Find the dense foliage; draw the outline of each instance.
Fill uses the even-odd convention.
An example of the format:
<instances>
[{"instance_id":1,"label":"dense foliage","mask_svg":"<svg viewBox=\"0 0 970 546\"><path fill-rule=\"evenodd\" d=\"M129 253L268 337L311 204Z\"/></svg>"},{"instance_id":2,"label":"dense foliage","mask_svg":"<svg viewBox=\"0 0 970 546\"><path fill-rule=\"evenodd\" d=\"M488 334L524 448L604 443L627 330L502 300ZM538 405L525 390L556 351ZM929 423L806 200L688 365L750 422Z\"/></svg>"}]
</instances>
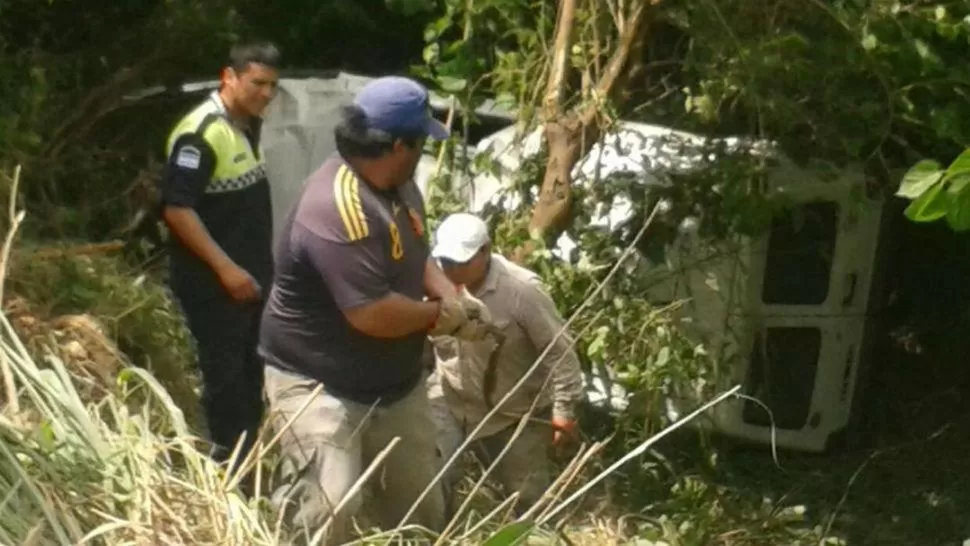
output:
<instances>
[{"instance_id":1,"label":"dense foliage","mask_svg":"<svg viewBox=\"0 0 970 546\"><path fill-rule=\"evenodd\" d=\"M669 124L711 135L744 134L775 142L784 154L804 164L861 164L891 195L900 183L893 171L912 166L898 195L914 201L907 215L916 221L944 221L957 230L968 228L965 148L970 142L967 100L970 3L875 0L655 0L648 2L517 0L327 0L313 3L200 0L105 2L0 0L0 169L23 165L22 201L29 212L25 233L34 238L102 239L114 235L135 206L138 179L187 100L168 95L136 102L124 98L149 86L215 77L230 42L240 36L264 36L281 43L290 69L412 72L469 107L489 98L516 110L526 129L592 112L585 135L608 133L619 119ZM607 365L636 397L632 408L600 430L587 421L587 433L599 439L616 433L607 451L610 461L673 418L664 402L669 395L710 394L717 351L683 335L668 310L651 307L642 296L652 281L629 270L613 279L596 299L583 304L624 249L635 242L641 253L630 260L663 260L663 248L693 217L706 240L728 241L761 232L781 204L763 190L763 163L713 149L716 159L662 193L647 192L635 177L618 177L596 187L576 185L564 232L581 246L584 255L558 259L549 251L554 240L540 241L524 261L541 273L566 317L582 308L572 327L586 365ZM856 459L832 471L834 488L809 487L821 478L812 468L793 486L792 475L778 473L781 485L761 495L771 460L728 466L713 451L689 450L686 457L654 455L639 459L615 478L615 507L638 513L620 534L638 534L642 544L839 543L834 536L926 539L925 521L935 521L943 543L965 530L959 493L920 490L927 477L905 488L935 500L899 509L919 521L901 530L897 515L875 509L873 520L845 513L846 482L856 483ZM57 390L34 396L52 409L64 403L95 441L118 443L118 454L93 450L68 429L73 445L49 466L49 446L12 423L0 422L6 443L18 445L0 464L0 481L9 487L27 475L42 485L36 493L16 492L28 518L0 528L6 538L31 535L37 516L81 495L96 497L110 456L133 461L119 477L126 500L120 504L107 496L79 518L54 518L39 532L78 536L72 526L105 523L94 511L130 510L129 522L101 529L113 538L146 537L140 507L170 508L150 495L154 484L223 514L240 501L225 497L184 444L176 446L191 463L187 471L164 457L164 437L153 438L140 420L127 430L111 422L87 424L97 412L128 418L127 410L113 399L90 411L78 407L63 377L53 382ZM129 311L125 298L138 298L140 287L118 281L124 268L108 267L103 283L82 266L68 264L55 272L30 269L13 287L64 312L92 311L116 321L115 339L136 362L162 375L183 364L181 355L152 363L147 348L184 343L156 284L146 296L152 304ZM514 189L522 198L512 210L488 211L499 247L510 254L531 238L527 228L549 154L548 147L518 172ZM547 85L553 71L559 7L575 6L560 101L549 115ZM487 157L466 165L461 153L449 153L448 171L431 207L439 213L463 207L453 199L454 184L470 169L488 169ZM637 5L646 11L617 84L600 87ZM630 202L633 214L622 228L610 231L595 226L610 203ZM29 375L35 365L7 333L5 349ZM268 537L274 530L243 509L244 531ZM656 216L646 237L636 237L660 198L670 202L669 211ZM180 527L177 516L170 523L184 536L203 537L203 527ZM873 489L899 499L879 475ZM475 119L465 111L461 136ZM128 397L129 375L116 396ZM54 380L30 376L25 385ZM65 462L80 452L82 465Z\"/></svg>"},{"instance_id":2,"label":"dense foliage","mask_svg":"<svg viewBox=\"0 0 970 546\"><path fill-rule=\"evenodd\" d=\"M365 72L402 71L410 61L429 82L472 103L490 97L507 106L517 105L524 119L535 121L549 67L548 53L555 30L556 3L546 0L413 0L300 3L157 1L95 5L68 0L45 2L3 0L0 9L0 154L7 168L19 163L30 173L25 196L45 219L41 231L48 235L82 234L102 238L121 225L130 205L121 198L149 154L158 157L157 144L183 103L167 100L132 105L121 97L151 85L215 76L230 41L239 36L268 36L282 44L289 67L304 69L341 68ZM595 2L578 3L567 105L601 100L605 124L617 117L670 123L707 132L753 134L777 141L791 158L863 163L895 189L885 176L891 168L907 167L926 156L947 163L956 157L968 142L964 108L969 77L963 61L970 29L965 3L845 1L796 5L786 1L670 0L650 3L644 32L622 91L594 99L590 94L616 44L618 26L608 5Z\"/></svg>"}]
</instances>

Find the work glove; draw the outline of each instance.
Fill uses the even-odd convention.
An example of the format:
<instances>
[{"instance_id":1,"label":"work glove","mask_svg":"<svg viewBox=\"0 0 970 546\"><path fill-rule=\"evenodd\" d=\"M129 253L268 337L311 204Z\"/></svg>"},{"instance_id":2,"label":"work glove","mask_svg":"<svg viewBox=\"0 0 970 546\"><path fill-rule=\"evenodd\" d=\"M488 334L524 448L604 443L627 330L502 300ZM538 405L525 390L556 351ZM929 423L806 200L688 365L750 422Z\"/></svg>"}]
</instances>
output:
<instances>
[{"instance_id":1,"label":"work glove","mask_svg":"<svg viewBox=\"0 0 970 546\"><path fill-rule=\"evenodd\" d=\"M462 326L468 322L468 317L462 304L458 298L447 298L439 301L439 308L436 320L428 334L432 336L453 336Z\"/></svg>"},{"instance_id":2,"label":"work glove","mask_svg":"<svg viewBox=\"0 0 970 546\"><path fill-rule=\"evenodd\" d=\"M449 298L440 300L438 318L429 332L429 336L451 336L466 341L479 341L485 338L488 331L487 323L479 319L470 318L466 309L467 304L463 304L460 298Z\"/></svg>"},{"instance_id":3,"label":"work glove","mask_svg":"<svg viewBox=\"0 0 970 546\"><path fill-rule=\"evenodd\" d=\"M470 320L476 320L489 325L492 321L488 308L482 301L476 298L468 291L466 287L462 285L458 289L458 299L461 303L466 314Z\"/></svg>"}]
</instances>

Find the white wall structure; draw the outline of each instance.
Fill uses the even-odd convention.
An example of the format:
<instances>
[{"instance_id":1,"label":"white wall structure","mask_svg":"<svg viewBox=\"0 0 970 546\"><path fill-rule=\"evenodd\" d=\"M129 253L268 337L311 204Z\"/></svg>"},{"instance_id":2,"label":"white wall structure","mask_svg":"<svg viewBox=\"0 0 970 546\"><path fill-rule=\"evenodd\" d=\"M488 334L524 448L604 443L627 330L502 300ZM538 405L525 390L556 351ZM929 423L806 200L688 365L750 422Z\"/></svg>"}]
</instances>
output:
<instances>
[{"instance_id":1,"label":"white wall structure","mask_svg":"<svg viewBox=\"0 0 970 546\"><path fill-rule=\"evenodd\" d=\"M336 150L333 134L334 127L339 120L339 107L351 103L355 94L370 78L341 73L332 78L284 78L280 80L278 95L267 109L262 138L272 190L275 225L274 232L278 234L283 219L299 197L306 177L316 170ZM424 156L419 164L416 180L423 193L436 164L436 157Z\"/></svg>"},{"instance_id":2,"label":"white wall structure","mask_svg":"<svg viewBox=\"0 0 970 546\"><path fill-rule=\"evenodd\" d=\"M786 195L794 205L794 220L778 220L770 233L756 240L741 239L714 244L699 240L688 227L666 249L666 263L650 263L640 255L636 269L658 283L645 297L657 305L687 298L679 313L693 335L717 359L722 388L741 382L747 395L757 398L774 413L774 437L778 447L817 452L824 451L833 437L848 427L856 389L883 206L882 199L867 197L862 171L844 171L834 177L798 168L774 152L768 143L726 138L720 142L726 150L746 148L749 152L773 158L769 189ZM652 125L622 122L599 142L573 169L574 185L606 184L609 174L630 173L647 188L672 184L669 174L687 172L704 166L705 137ZM522 135L511 126L480 141L476 151L493 155L499 172L477 174L465 193L471 210L480 211L487 206L515 207L517 197L504 192L526 157L539 152L541 132ZM768 444L773 436L768 413L753 403L740 399L719 405L698 424L739 438ZM594 212L593 224L612 231L631 218L631 203L619 199ZM625 394L603 377L592 377L590 401L623 407ZM578 250L577 267L584 263L575 242L565 233L554 251L561 259ZM688 413L697 401L670 400L669 413Z\"/></svg>"}]
</instances>

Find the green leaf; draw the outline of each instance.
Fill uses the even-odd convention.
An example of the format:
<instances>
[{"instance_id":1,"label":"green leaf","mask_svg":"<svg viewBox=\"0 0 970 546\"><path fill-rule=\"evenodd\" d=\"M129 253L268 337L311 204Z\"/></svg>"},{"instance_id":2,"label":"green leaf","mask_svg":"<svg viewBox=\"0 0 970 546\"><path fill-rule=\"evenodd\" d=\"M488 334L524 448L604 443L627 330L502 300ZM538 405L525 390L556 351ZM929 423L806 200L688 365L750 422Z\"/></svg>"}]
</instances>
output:
<instances>
[{"instance_id":1,"label":"green leaf","mask_svg":"<svg viewBox=\"0 0 970 546\"><path fill-rule=\"evenodd\" d=\"M515 522L504 527L489 537L481 546L512 546L528 536L535 527L531 522Z\"/></svg>"},{"instance_id":2,"label":"green leaf","mask_svg":"<svg viewBox=\"0 0 970 546\"><path fill-rule=\"evenodd\" d=\"M910 220L916 222L931 222L940 219L946 215L947 200L943 191L943 184L935 185L916 199L905 209L904 214Z\"/></svg>"},{"instance_id":3,"label":"green leaf","mask_svg":"<svg viewBox=\"0 0 970 546\"><path fill-rule=\"evenodd\" d=\"M970 230L970 190L968 190L970 181L970 173L964 173L952 182L948 190L948 198L946 204L946 220L949 226L955 231L960 232Z\"/></svg>"},{"instance_id":4,"label":"green leaf","mask_svg":"<svg viewBox=\"0 0 970 546\"><path fill-rule=\"evenodd\" d=\"M431 42L439 38L452 24L452 16L444 16L431 23L425 28L424 37L425 42Z\"/></svg>"},{"instance_id":5,"label":"green leaf","mask_svg":"<svg viewBox=\"0 0 970 546\"><path fill-rule=\"evenodd\" d=\"M606 338L610 331L609 327L605 326L601 326L596 331L596 336L587 348L586 353L590 358L595 358L602 353Z\"/></svg>"},{"instance_id":6,"label":"green leaf","mask_svg":"<svg viewBox=\"0 0 970 546\"><path fill-rule=\"evenodd\" d=\"M414 65L410 67L410 73L418 78L422 78L430 80L434 78L432 71L425 65Z\"/></svg>"},{"instance_id":7,"label":"green leaf","mask_svg":"<svg viewBox=\"0 0 970 546\"><path fill-rule=\"evenodd\" d=\"M439 58L440 52L440 47L438 43L434 42L426 46L423 51L422 56L423 61L428 64L432 64L436 62Z\"/></svg>"},{"instance_id":8,"label":"green leaf","mask_svg":"<svg viewBox=\"0 0 970 546\"><path fill-rule=\"evenodd\" d=\"M905 175L899 189L894 195L910 199L915 199L924 194L929 189L937 184L942 178L944 173L940 164L933 160L923 160L914 165Z\"/></svg>"},{"instance_id":9,"label":"green leaf","mask_svg":"<svg viewBox=\"0 0 970 546\"><path fill-rule=\"evenodd\" d=\"M948 181L947 192L950 196L955 196L961 193L970 183L970 173L966 172L961 173L957 173Z\"/></svg>"},{"instance_id":10,"label":"green leaf","mask_svg":"<svg viewBox=\"0 0 970 546\"><path fill-rule=\"evenodd\" d=\"M937 26L937 33L945 39L952 41L959 37L961 28L960 25L941 22Z\"/></svg>"},{"instance_id":11,"label":"green leaf","mask_svg":"<svg viewBox=\"0 0 970 546\"><path fill-rule=\"evenodd\" d=\"M951 163L946 172L946 176L948 179L956 176L960 174L970 173L970 150L966 150Z\"/></svg>"},{"instance_id":12,"label":"green leaf","mask_svg":"<svg viewBox=\"0 0 970 546\"><path fill-rule=\"evenodd\" d=\"M913 45L918 55L928 64L937 65L942 64L940 57L936 54L928 43L920 39L913 39Z\"/></svg>"},{"instance_id":13,"label":"green leaf","mask_svg":"<svg viewBox=\"0 0 970 546\"><path fill-rule=\"evenodd\" d=\"M970 203L965 199L950 199L947 203L947 210L945 218L947 223L952 230L958 232L962 232L970 230Z\"/></svg>"},{"instance_id":14,"label":"green leaf","mask_svg":"<svg viewBox=\"0 0 970 546\"><path fill-rule=\"evenodd\" d=\"M53 453L57 446L57 438L53 427L49 421L45 420L40 424L42 425L35 430L35 438L45 453Z\"/></svg>"},{"instance_id":15,"label":"green leaf","mask_svg":"<svg viewBox=\"0 0 970 546\"><path fill-rule=\"evenodd\" d=\"M438 83L444 91L451 93L458 93L464 90L467 86L467 80L463 78L456 78L448 76L440 76L438 79Z\"/></svg>"}]
</instances>

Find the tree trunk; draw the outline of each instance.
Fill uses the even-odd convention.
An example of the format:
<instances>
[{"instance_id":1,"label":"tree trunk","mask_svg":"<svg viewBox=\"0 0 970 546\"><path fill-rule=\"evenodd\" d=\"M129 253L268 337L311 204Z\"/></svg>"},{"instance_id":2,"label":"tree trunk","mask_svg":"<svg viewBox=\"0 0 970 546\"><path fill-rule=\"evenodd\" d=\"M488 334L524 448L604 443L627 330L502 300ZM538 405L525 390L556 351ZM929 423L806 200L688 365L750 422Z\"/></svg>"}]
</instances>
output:
<instances>
[{"instance_id":1,"label":"tree trunk","mask_svg":"<svg viewBox=\"0 0 970 546\"><path fill-rule=\"evenodd\" d=\"M532 238L541 238L550 233L559 232L567 227L572 199L571 187L572 181L571 171L577 162L588 149L582 143L595 140L596 136L588 130L584 131L584 127L573 115L545 123L544 132L548 149L548 158L539 197L536 203L529 226L529 233Z\"/></svg>"},{"instance_id":2,"label":"tree trunk","mask_svg":"<svg viewBox=\"0 0 970 546\"><path fill-rule=\"evenodd\" d=\"M646 28L647 1L641 0L618 26L619 40L617 47L595 85L592 96L595 100L586 102L584 106L568 112L562 105L568 66L568 55L572 46L577 0L561 0L552 54L553 60L543 102L543 119L548 158L539 197L534 207L529 225L530 240L513 253L513 259L520 262L535 249L535 240L550 241L568 227L572 200L572 168L589 151L600 136L599 117L600 113L598 101L613 95L633 52L642 42ZM657 4L662 0L649 0L649 7Z\"/></svg>"}]
</instances>

